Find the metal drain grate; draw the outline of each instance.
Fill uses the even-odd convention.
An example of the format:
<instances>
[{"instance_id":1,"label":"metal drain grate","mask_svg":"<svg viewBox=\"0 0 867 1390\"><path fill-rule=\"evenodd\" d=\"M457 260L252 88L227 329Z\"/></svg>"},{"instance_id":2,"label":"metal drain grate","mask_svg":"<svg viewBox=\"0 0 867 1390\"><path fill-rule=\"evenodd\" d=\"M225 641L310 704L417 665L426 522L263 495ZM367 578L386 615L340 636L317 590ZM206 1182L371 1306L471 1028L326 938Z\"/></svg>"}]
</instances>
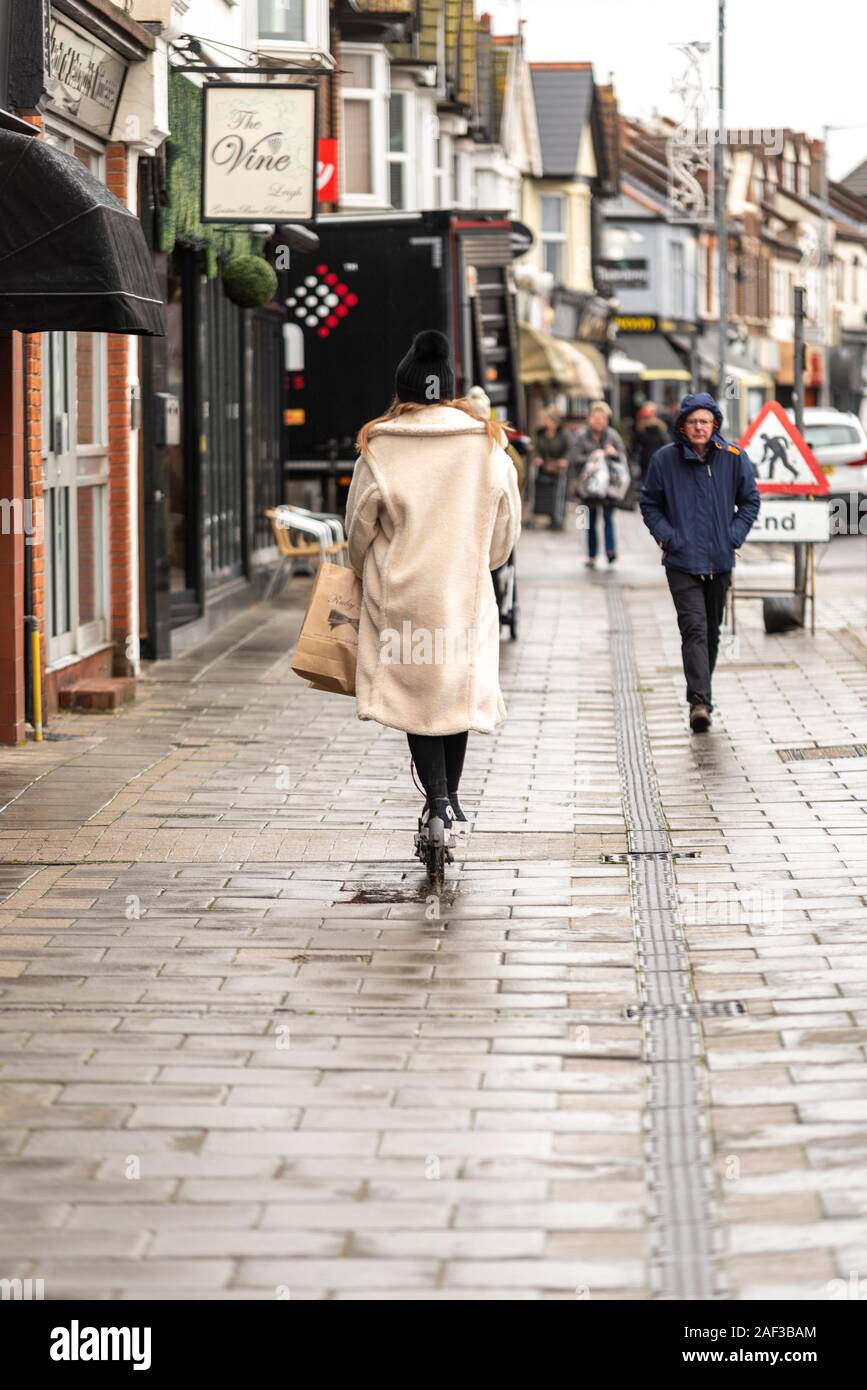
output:
<instances>
[{"instance_id":1,"label":"metal drain grate","mask_svg":"<svg viewBox=\"0 0 867 1390\"><path fill-rule=\"evenodd\" d=\"M655 850L639 850L616 853L605 853L600 856L601 863L624 863L649 858L661 858L671 860L695 860L700 857L701 851L676 851L653 849Z\"/></svg>"},{"instance_id":2,"label":"metal drain grate","mask_svg":"<svg viewBox=\"0 0 867 1390\"><path fill-rule=\"evenodd\" d=\"M850 744L808 748L776 749L778 755L783 762L863 757L867 756L867 744Z\"/></svg>"},{"instance_id":3,"label":"metal drain grate","mask_svg":"<svg viewBox=\"0 0 867 1390\"><path fill-rule=\"evenodd\" d=\"M656 1296L679 1300L707 1300L725 1293L718 1260L721 1241L713 1210L712 1154L707 1114L707 1082L698 1010L686 941L679 923L672 848L654 772L644 709L640 695L628 615L620 587L607 588L611 661L613 669L617 755L624 814L628 831L631 903L638 958L639 1010L644 1055L648 1065L650 1098L645 1150L652 1207L652 1280Z\"/></svg>"},{"instance_id":4,"label":"metal drain grate","mask_svg":"<svg viewBox=\"0 0 867 1390\"><path fill-rule=\"evenodd\" d=\"M667 1019L674 1018L693 1019L737 1016L746 1014L746 1008L739 1000L701 1003L693 1003L627 1006L624 1012L627 1019L645 1018L652 1019Z\"/></svg>"}]
</instances>

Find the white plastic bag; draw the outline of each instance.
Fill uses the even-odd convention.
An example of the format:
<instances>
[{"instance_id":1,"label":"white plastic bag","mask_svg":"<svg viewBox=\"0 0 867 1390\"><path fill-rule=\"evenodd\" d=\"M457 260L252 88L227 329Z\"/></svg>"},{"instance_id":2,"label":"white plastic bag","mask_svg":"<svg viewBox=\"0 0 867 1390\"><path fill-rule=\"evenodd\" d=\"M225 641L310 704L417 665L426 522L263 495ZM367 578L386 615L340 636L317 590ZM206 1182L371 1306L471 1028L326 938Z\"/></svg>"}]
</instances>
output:
<instances>
[{"instance_id":1,"label":"white plastic bag","mask_svg":"<svg viewBox=\"0 0 867 1390\"><path fill-rule=\"evenodd\" d=\"M608 494L610 486L610 478L609 461L603 449L596 449L590 455L579 475L577 482L577 488L580 495L583 499L591 501L604 501Z\"/></svg>"}]
</instances>

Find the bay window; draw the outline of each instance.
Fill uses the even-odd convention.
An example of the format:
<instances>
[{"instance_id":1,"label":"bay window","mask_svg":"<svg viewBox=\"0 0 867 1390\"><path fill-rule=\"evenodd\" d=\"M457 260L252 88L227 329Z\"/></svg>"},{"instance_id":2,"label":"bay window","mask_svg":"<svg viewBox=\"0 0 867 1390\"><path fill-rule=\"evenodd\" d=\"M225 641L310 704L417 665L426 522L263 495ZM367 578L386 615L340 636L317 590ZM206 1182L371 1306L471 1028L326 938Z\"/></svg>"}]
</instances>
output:
<instances>
[{"instance_id":1,"label":"bay window","mask_svg":"<svg viewBox=\"0 0 867 1390\"><path fill-rule=\"evenodd\" d=\"M398 91L391 93L389 100L389 135L388 154L389 200L392 207L399 210L412 208L415 204L411 183L411 162L413 101L410 93Z\"/></svg>"},{"instance_id":2,"label":"bay window","mask_svg":"<svg viewBox=\"0 0 867 1390\"><path fill-rule=\"evenodd\" d=\"M541 236L543 263L543 269L553 275L555 282L562 281L563 277L566 236L566 222L565 195L560 193L540 195Z\"/></svg>"}]
</instances>

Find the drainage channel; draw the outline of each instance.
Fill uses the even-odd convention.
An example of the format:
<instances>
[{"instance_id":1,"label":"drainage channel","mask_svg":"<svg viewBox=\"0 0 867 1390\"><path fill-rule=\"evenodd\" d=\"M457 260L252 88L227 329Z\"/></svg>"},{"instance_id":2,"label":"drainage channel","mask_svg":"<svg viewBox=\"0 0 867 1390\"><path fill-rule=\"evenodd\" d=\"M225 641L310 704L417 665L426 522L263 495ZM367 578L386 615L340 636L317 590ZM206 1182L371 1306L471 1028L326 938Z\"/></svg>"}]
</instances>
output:
<instances>
[{"instance_id":1,"label":"drainage channel","mask_svg":"<svg viewBox=\"0 0 867 1390\"><path fill-rule=\"evenodd\" d=\"M685 1300L706 1300L723 1294L717 1258L720 1249L712 1202L711 1151L706 1112L706 1084L699 1007L693 988L686 944L679 925L671 846L656 785L632 645L629 618L621 591L613 586L607 590L610 645L613 674L618 763L628 836L632 911L638 955L640 1006L645 1060L649 1063L650 1094L645 1146L652 1204L653 1284L657 1297Z\"/></svg>"}]
</instances>

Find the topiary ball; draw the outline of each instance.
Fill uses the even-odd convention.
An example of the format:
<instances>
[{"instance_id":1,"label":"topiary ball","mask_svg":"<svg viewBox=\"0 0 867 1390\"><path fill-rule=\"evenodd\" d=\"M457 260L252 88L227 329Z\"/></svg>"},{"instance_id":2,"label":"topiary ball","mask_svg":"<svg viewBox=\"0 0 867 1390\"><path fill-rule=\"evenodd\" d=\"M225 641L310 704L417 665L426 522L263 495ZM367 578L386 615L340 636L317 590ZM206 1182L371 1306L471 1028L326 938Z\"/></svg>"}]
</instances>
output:
<instances>
[{"instance_id":1,"label":"topiary ball","mask_svg":"<svg viewBox=\"0 0 867 1390\"><path fill-rule=\"evenodd\" d=\"M275 295L278 287L277 275L271 265L259 255L248 254L235 257L225 266L222 277L223 288L227 297L238 306L246 308L259 307L269 302Z\"/></svg>"}]
</instances>

